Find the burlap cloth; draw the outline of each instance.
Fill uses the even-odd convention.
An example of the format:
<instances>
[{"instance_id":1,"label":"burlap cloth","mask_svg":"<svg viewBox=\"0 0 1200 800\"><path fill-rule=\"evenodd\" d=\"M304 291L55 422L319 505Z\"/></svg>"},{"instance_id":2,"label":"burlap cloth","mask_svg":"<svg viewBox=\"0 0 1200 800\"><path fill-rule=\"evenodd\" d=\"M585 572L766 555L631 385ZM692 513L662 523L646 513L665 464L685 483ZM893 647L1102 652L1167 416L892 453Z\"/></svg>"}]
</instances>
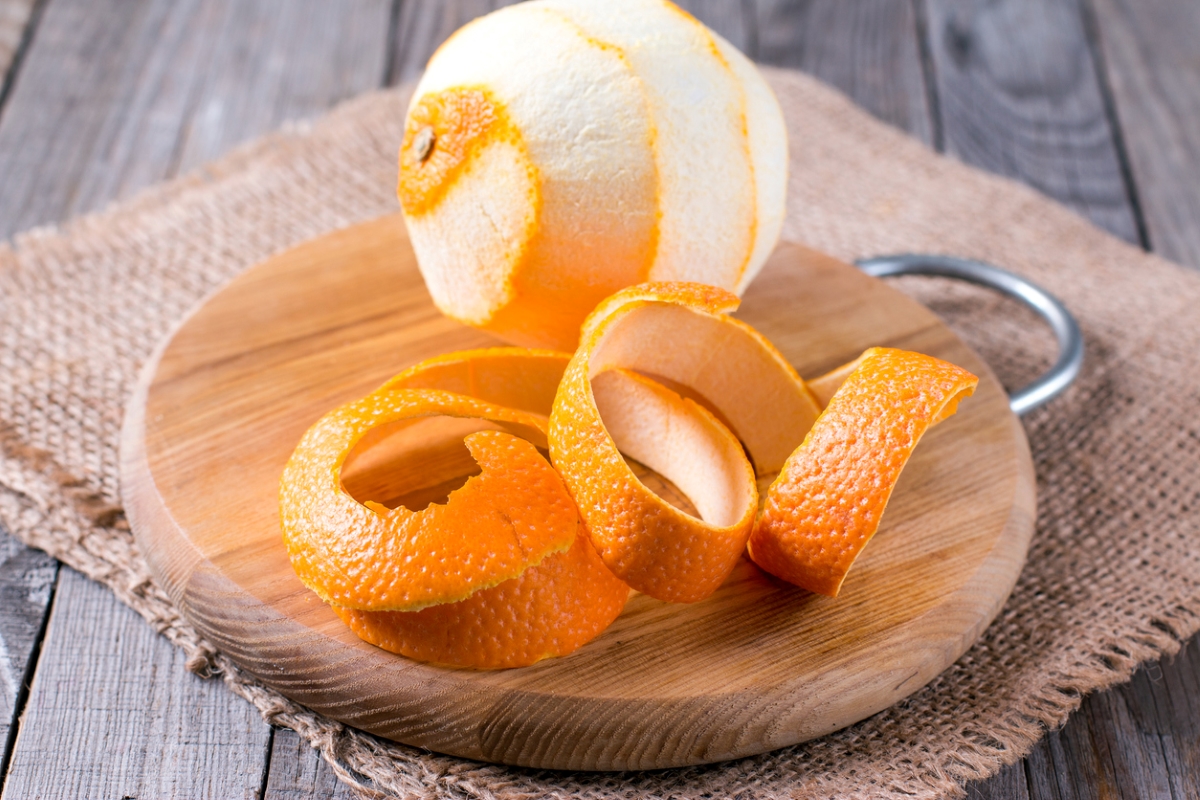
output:
<instances>
[{"instance_id":1,"label":"burlap cloth","mask_svg":"<svg viewBox=\"0 0 1200 800\"><path fill-rule=\"evenodd\" d=\"M956 664L909 700L839 733L769 754L715 766L646 773L580 774L511 769L440 756L375 739L300 708L258 683L200 639L151 579L121 514L116 445L123 407L140 367L158 341L198 299L246 266L310 237L396 209L394 164L407 97L404 90L372 94L346 104L310 127L270 136L195 174L143 194L111 211L18 237L13 248L0 249L0 520L15 536L105 584L188 654L191 668L220 676L272 723L293 728L319 748L341 776L382 795L430 797L942 797L1022 756L1049 727L1060 725L1084 694L1128 679L1138 662L1174 652L1200 625L1200 369L1199 278L1107 235L1029 189L943 158L862 112L837 93L797 73L771 72L791 133L792 164L785 235L845 259L904 251L948 253L991 261L1031 278L1062 298L1082 322L1088 353L1082 378L1064 397L1025 418L1038 473L1039 523L1024 573L998 619ZM1017 307L981 291L908 279L906 287L947 317L1011 385L1035 374L1054 353L1050 334Z\"/></svg>"}]
</instances>

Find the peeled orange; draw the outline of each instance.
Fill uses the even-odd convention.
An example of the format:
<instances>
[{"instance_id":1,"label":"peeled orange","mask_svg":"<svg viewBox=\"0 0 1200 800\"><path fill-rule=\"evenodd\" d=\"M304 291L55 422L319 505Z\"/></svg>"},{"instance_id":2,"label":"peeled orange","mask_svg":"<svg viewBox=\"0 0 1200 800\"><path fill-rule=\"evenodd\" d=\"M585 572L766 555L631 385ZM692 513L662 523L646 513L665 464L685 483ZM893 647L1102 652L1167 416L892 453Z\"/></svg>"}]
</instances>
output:
<instances>
[{"instance_id":1,"label":"peeled orange","mask_svg":"<svg viewBox=\"0 0 1200 800\"><path fill-rule=\"evenodd\" d=\"M581 321L601 299L626 286L647 281L697 281L741 293L758 271L777 241L783 218L787 163L786 133L777 101L755 67L735 48L667 0L535 0L496 11L461 28L433 56L409 107L401 153L398 193L417 260L435 304L448 316L519 344L575 350Z\"/></svg>"}]
</instances>

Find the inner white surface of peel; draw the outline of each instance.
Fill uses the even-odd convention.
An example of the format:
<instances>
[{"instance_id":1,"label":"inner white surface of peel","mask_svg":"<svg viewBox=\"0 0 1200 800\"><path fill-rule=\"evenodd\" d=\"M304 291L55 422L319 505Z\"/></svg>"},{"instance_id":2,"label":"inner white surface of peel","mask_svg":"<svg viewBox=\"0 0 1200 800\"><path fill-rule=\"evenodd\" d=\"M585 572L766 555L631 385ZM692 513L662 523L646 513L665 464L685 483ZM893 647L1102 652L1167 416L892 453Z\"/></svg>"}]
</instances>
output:
<instances>
[{"instance_id":1,"label":"inner white surface of peel","mask_svg":"<svg viewBox=\"0 0 1200 800\"><path fill-rule=\"evenodd\" d=\"M787 364L746 327L669 303L646 303L606 323L600 340L593 348L588 367L592 378L609 369L624 368L673 381L694 391L718 411L749 452L760 475L779 470L804 438L821 411Z\"/></svg>"},{"instance_id":2,"label":"inner white surface of peel","mask_svg":"<svg viewBox=\"0 0 1200 800\"><path fill-rule=\"evenodd\" d=\"M599 373L591 382L595 403L607 430L618 450L669 479L688 497L704 521L718 527L729 527L743 520L754 500L754 477L748 468L739 442L706 410L680 398L669 390L621 370Z\"/></svg>"},{"instance_id":3,"label":"inner white surface of peel","mask_svg":"<svg viewBox=\"0 0 1200 800\"><path fill-rule=\"evenodd\" d=\"M530 282L556 291L596 284L616 289L642 279L639 271L646 259L639 231L654 223L655 164L648 143L652 136L641 83L616 49L599 47L568 19L535 3L510 8L465 26L438 51L414 94L414 104L424 94L460 87L484 87L500 102L520 135L540 179L541 202L536 247L526 265ZM613 268L627 265L615 283Z\"/></svg>"}]
</instances>

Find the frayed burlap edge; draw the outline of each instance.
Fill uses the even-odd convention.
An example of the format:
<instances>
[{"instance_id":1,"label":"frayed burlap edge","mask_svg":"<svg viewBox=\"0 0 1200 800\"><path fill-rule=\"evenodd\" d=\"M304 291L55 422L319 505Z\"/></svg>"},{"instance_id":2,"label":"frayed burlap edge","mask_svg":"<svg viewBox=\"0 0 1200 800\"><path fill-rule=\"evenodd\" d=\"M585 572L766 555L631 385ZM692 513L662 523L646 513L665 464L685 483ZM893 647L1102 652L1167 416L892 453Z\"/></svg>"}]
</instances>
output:
<instances>
[{"instance_id":1,"label":"frayed burlap edge","mask_svg":"<svg viewBox=\"0 0 1200 800\"><path fill-rule=\"evenodd\" d=\"M792 782L780 786L711 779L724 771L735 773L755 759L725 765L630 776L595 776L511 770L426 754L376 739L304 709L257 682L204 641L179 614L149 574L117 504L107 468L69 470L51 448L36 447L31 430L5 420L0 438L0 519L11 533L103 584L187 654L188 667L203 675L219 675L233 691L253 703L268 722L294 729L320 751L337 775L366 795L512 797L557 795L686 796L724 785L737 795L941 797L961 794L963 781L985 777L1026 754L1046 729L1060 725L1085 694L1127 680L1140 662L1176 652L1182 641L1200 629L1200 595L1191 584L1166 594L1114 630L1061 632L1054 662L1045 664L1036 686L996 687L994 695L971 700L1002 709L986 716L986 728L958 728L952 748L930 753L902 730L907 713L974 669L991 669L996 636L987 636L932 685L898 706L831 737L764 757L770 769L787 772ZM310 129L298 128L265 138L190 176L149 191L111 211L83 218L59 229L40 229L18 238L16 250L0 249L0 274L20 274L33 252L40 266L83 263L97 251L152 249L172 211L258 201L255 185L280 171L304 171L314 148L332 148L331 139L351 129L375 143L378 154L392 150L397 120L383 117L375 106L385 106L393 117L404 100L383 93L350 102ZM1103 256L1093 263L1126 262L1146 269L1151 278L1149 312L1156 316L1195 302L1200 293L1193 279L1172 275L1171 268L1097 232L1023 187L979 174L934 155L870 119L834 93L797 74L771 72L796 144L822 143L830 131L854 131L862 141L852 156L899 160L933 180L958 179L968 194L985 192L1003 200L1005 222L1025 219L1031 229L1050 220ZM997 260L969 237L941 236L930 246L917 234L893 236L838 221L850 213L879 215L898 226L920 229L912 207L890 207L877 190L850 186L848 206L829 196L818 169L793 170L787 234L843 257L897 250L896 244ZM1062 429L1064 442L1086 436L1068 415L1093 399L1109 371L1130 370L1129 353L1115 353L1114 338L1099 338L1089 378L1071 405L1035 412L1028 421L1040 473L1053 472L1052 454L1037 451L1037 434ZM374 168L352 173L371 198L264 238L254 260L316 234L389 209L373 186ZM834 774L827 766L888 736L913 746L869 775ZM840 182L846 168L833 146L812 156ZM1018 256L1015 265L1069 299L1073 292ZM1010 602L989 632L1007 632L1018 612ZM987 302L965 294L950 303L969 313ZM226 275L184 291L193 302ZM826 204L820 224L796 206ZM1020 254L1020 229L999 231ZM1035 576L1026 575L1016 594L1034 591ZM1090 319L1077 307L1086 329ZM1111 276L1091 276L1097 284Z\"/></svg>"}]
</instances>

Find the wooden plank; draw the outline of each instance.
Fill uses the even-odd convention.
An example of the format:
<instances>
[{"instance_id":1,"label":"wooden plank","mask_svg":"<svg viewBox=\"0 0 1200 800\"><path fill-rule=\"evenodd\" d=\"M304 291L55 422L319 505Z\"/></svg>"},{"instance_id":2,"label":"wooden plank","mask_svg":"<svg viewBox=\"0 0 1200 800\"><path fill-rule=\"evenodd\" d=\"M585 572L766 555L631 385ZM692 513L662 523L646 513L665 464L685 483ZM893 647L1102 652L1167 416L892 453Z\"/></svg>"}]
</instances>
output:
<instances>
[{"instance_id":1,"label":"wooden plank","mask_svg":"<svg viewBox=\"0 0 1200 800\"><path fill-rule=\"evenodd\" d=\"M284 120L314 116L342 99L379 85L384 74L391 0L310 1L282 4L228 0L138 0L49 0L0 120L0 235L93 209L217 156L234 143L276 127ZM93 638L90 629L129 613L109 593L85 582L91 591L62 591L48 625L47 642L36 679L14 753L5 797L28 796L31 785L45 796L119 796L127 785L134 796L234 796L233 788L260 789L268 728L246 704L214 683L203 683L184 672L177 652L138 619L115 629L122 645L114 660L113 639ZM86 719L99 707L118 714L123 723L90 738L68 739L64 719ZM44 763L56 764L68 775L96 774L48 781ZM19 592L23 584L0 573L0 591ZM237 776L237 786L218 792L224 773ZM141 702L148 697L169 699L155 706ZM14 709L9 705L2 721L7 727ZM214 740L228 743L205 755ZM83 580L73 573L62 584ZM137 754L115 759L112 752Z\"/></svg>"},{"instance_id":2,"label":"wooden plank","mask_svg":"<svg viewBox=\"0 0 1200 800\"><path fill-rule=\"evenodd\" d=\"M1101 785L1100 778L1103 770L1094 752L1088 748L1091 732L1077 720L1066 729L1049 733L1026 758L1026 772L1029 795L1032 800L1073 800L1098 796L1105 797L1117 797L1116 791L1109 780Z\"/></svg>"},{"instance_id":3,"label":"wooden plank","mask_svg":"<svg viewBox=\"0 0 1200 800\"><path fill-rule=\"evenodd\" d=\"M260 788L268 735L256 708L229 693L219 681L205 681L184 671L184 654L156 634L136 612L113 602L108 590L70 570L63 570L54 604L53 624L48 631L5 786L3 798L158 797L253 798Z\"/></svg>"},{"instance_id":4,"label":"wooden plank","mask_svg":"<svg viewBox=\"0 0 1200 800\"><path fill-rule=\"evenodd\" d=\"M274 736L269 777L262 800L308 800L313 797L331 800L352 800L358 796L347 786L339 780L333 770L315 750L295 732L287 729L277 729Z\"/></svg>"},{"instance_id":5,"label":"wooden plank","mask_svg":"<svg viewBox=\"0 0 1200 800\"><path fill-rule=\"evenodd\" d=\"M1135 681L1133 690L1141 694L1149 693L1155 712L1156 729L1164 739L1168 737L1174 740L1173 745L1164 744L1172 777L1172 790L1175 797L1195 799L1200 798L1200 634L1190 640L1179 654L1145 670L1145 681Z\"/></svg>"},{"instance_id":6,"label":"wooden plank","mask_svg":"<svg viewBox=\"0 0 1200 800\"><path fill-rule=\"evenodd\" d=\"M385 69L389 0L307 1L283 4L226 0L141 0L134 2L50 0L0 122L0 236L92 210L211 159L235 144L288 120L313 116L338 101L378 85Z\"/></svg>"},{"instance_id":7,"label":"wooden plank","mask_svg":"<svg viewBox=\"0 0 1200 800\"><path fill-rule=\"evenodd\" d=\"M0 87L5 84L9 69L12 65L18 53L36 4L36 0L0 0Z\"/></svg>"},{"instance_id":8,"label":"wooden plank","mask_svg":"<svg viewBox=\"0 0 1200 800\"><path fill-rule=\"evenodd\" d=\"M1195 637L1177 655L1141 669L1131 682L1094 698L1088 713L1094 719L1102 719L1113 731L1112 763L1122 785L1135 786L1140 797L1200 798L1200 637Z\"/></svg>"},{"instance_id":9,"label":"wooden plank","mask_svg":"<svg viewBox=\"0 0 1200 800\"><path fill-rule=\"evenodd\" d=\"M1062 729L1048 733L1027 758L1026 767L1030 800L1073 800L1077 798L1108 797L1162 797L1162 794L1145 794L1136 792L1138 785L1131 781L1129 774L1121 775L1114 769L1113 757L1136 743L1120 739L1120 733L1113 730L1109 704L1114 693L1109 692L1087 699L1081 709L1073 715Z\"/></svg>"},{"instance_id":10,"label":"wooden plank","mask_svg":"<svg viewBox=\"0 0 1200 800\"><path fill-rule=\"evenodd\" d=\"M1100 756L1104 768L1102 781L1111 780L1112 785L1133 797L1171 797L1170 778L1162 739L1137 723L1146 722L1147 712L1153 712L1153 707L1139 706L1137 697L1130 692L1131 684L1126 684L1112 691L1102 693L1091 698L1082 711L1082 720L1092 732L1093 751Z\"/></svg>"},{"instance_id":11,"label":"wooden plank","mask_svg":"<svg viewBox=\"0 0 1200 800\"><path fill-rule=\"evenodd\" d=\"M1095 797L1162 798L1200 798L1200 637L1195 637L1175 657L1144 666L1129 683L1084 699L1081 709L1070 717L1063 729L1050 733L1039 743L1024 762L1002 771L997 777L968 786L968 796L974 800L1006 800L1018 798L1036 800L1070 800Z\"/></svg>"},{"instance_id":12,"label":"wooden plank","mask_svg":"<svg viewBox=\"0 0 1200 800\"><path fill-rule=\"evenodd\" d=\"M1092 0L1107 80L1122 127L1123 138L1152 249L1159 254L1194 268L1200 268L1200 194L1195 190L1200 183L1200 60L1197 56L1200 33L1200 4L1190 0Z\"/></svg>"},{"instance_id":13,"label":"wooden plank","mask_svg":"<svg viewBox=\"0 0 1200 800\"><path fill-rule=\"evenodd\" d=\"M756 48L752 56L762 63L804 70L841 90L863 108L930 145L934 138L917 34L917 19L911 4L894 0L803 0L797 3L786 0L756 0L752 38Z\"/></svg>"},{"instance_id":14,"label":"wooden plank","mask_svg":"<svg viewBox=\"0 0 1200 800\"><path fill-rule=\"evenodd\" d=\"M932 56L941 125L946 150L968 163L1023 181L1129 242L1139 242L1138 227L1099 83L1078 0L925 0L928 23L928 49Z\"/></svg>"},{"instance_id":15,"label":"wooden plank","mask_svg":"<svg viewBox=\"0 0 1200 800\"><path fill-rule=\"evenodd\" d=\"M30 659L38 643L57 570L56 562L44 553L26 547L0 529L0 747L4 748L4 759L0 759L1 765L7 757L11 726L25 697Z\"/></svg>"}]
</instances>

